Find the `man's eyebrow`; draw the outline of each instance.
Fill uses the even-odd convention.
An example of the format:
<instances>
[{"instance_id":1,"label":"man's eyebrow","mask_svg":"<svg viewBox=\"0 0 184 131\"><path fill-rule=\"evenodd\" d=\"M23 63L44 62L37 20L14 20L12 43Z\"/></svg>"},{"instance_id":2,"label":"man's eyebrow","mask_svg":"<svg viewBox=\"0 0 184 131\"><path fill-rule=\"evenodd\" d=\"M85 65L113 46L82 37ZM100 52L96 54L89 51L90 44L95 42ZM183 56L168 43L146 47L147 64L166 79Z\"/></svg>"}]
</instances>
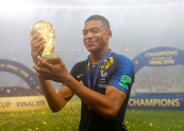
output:
<instances>
[{"instance_id":1,"label":"man's eyebrow","mask_svg":"<svg viewBox=\"0 0 184 131\"><path fill-rule=\"evenodd\" d=\"M84 29L81 31L85 31L93 29L99 29L99 27L93 27L88 29Z\"/></svg>"},{"instance_id":2,"label":"man's eyebrow","mask_svg":"<svg viewBox=\"0 0 184 131\"><path fill-rule=\"evenodd\" d=\"M99 27L93 27L90 29L99 29Z\"/></svg>"}]
</instances>

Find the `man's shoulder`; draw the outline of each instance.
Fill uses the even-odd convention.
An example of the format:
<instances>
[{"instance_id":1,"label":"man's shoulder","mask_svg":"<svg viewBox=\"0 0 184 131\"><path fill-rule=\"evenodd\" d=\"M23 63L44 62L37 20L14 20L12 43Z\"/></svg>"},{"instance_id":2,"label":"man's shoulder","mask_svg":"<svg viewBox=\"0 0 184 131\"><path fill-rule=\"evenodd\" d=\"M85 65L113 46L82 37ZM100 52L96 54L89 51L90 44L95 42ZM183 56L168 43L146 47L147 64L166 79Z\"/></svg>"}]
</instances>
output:
<instances>
[{"instance_id":1,"label":"man's shoulder","mask_svg":"<svg viewBox=\"0 0 184 131\"><path fill-rule=\"evenodd\" d=\"M132 60L126 56L124 55L113 52L113 56L114 60L118 62L119 63L126 63L133 64Z\"/></svg>"},{"instance_id":2,"label":"man's shoulder","mask_svg":"<svg viewBox=\"0 0 184 131\"><path fill-rule=\"evenodd\" d=\"M70 73L77 79L77 75L85 72L87 66L87 62L89 61L85 60L82 60L84 61L77 62L72 68Z\"/></svg>"},{"instance_id":3,"label":"man's shoulder","mask_svg":"<svg viewBox=\"0 0 184 131\"><path fill-rule=\"evenodd\" d=\"M76 63L75 63L73 67L78 68L83 68L88 62L87 58L86 60L80 61Z\"/></svg>"}]
</instances>

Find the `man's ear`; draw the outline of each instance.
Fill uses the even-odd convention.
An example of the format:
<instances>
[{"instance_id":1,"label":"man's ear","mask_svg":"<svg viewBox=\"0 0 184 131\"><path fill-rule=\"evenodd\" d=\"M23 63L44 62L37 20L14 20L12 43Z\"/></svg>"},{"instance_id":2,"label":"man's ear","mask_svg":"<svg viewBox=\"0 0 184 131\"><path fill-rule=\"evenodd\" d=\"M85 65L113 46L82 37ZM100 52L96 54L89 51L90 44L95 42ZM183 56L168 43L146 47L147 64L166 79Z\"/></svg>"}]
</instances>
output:
<instances>
[{"instance_id":1,"label":"man's ear","mask_svg":"<svg viewBox=\"0 0 184 131\"><path fill-rule=\"evenodd\" d=\"M112 36L112 31L110 29L108 32L108 38L110 39Z\"/></svg>"}]
</instances>

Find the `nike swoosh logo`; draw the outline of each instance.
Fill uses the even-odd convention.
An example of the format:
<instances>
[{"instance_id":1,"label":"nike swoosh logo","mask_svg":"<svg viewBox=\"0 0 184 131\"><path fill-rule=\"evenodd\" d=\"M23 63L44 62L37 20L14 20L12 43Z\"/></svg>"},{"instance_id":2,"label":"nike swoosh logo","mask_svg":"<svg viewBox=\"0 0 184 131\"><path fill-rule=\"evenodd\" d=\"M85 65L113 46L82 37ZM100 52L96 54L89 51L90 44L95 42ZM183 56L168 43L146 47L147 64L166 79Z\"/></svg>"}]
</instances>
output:
<instances>
[{"instance_id":1,"label":"nike swoosh logo","mask_svg":"<svg viewBox=\"0 0 184 131\"><path fill-rule=\"evenodd\" d=\"M84 75L84 73L77 75L77 79L78 79Z\"/></svg>"}]
</instances>

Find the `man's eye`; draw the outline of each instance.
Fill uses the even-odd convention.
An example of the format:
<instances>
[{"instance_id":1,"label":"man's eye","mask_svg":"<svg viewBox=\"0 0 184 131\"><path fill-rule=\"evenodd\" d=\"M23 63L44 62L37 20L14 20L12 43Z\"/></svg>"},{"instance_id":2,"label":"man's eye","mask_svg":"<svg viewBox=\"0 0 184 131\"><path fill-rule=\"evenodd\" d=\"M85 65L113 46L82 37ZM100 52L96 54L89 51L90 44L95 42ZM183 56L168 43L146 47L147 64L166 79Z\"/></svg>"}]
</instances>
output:
<instances>
[{"instance_id":1,"label":"man's eye","mask_svg":"<svg viewBox=\"0 0 184 131\"><path fill-rule=\"evenodd\" d=\"M87 33L87 31L83 31L83 35L86 35Z\"/></svg>"},{"instance_id":2,"label":"man's eye","mask_svg":"<svg viewBox=\"0 0 184 131\"><path fill-rule=\"evenodd\" d=\"M97 29L93 29L92 32L94 33L98 33L100 31Z\"/></svg>"},{"instance_id":3,"label":"man's eye","mask_svg":"<svg viewBox=\"0 0 184 131\"><path fill-rule=\"evenodd\" d=\"M94 30L95 33L98 33L100 31L98 30Z\"/></svg>"}]
</instances>

